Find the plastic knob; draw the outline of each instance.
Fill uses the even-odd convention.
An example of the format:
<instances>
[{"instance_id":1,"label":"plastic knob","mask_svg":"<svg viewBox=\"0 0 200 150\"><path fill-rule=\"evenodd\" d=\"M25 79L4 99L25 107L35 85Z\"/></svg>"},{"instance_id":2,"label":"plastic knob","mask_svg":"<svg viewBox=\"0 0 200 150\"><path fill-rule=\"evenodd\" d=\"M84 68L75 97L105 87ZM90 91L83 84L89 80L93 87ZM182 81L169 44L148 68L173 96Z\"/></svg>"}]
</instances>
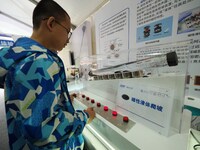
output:
<instances>
[{"instance_id":1,"label":"plastic knob","mask_svg":"<svg viewBox=\"0 0 200 150\"><path fill-rule=\"evenodd\" d=\"M101 103L98 102L97 105L97 107L101 107Z\"/></svg>"},{"instance_id":2,"label":"plastic knob","mask_svg":"<svg viewBox=\"0 0 200 150\"><path fill-rule=\"evenodd\" d=\"M108 107L106 106L104 106L104 111L108 111Z\"/></svg>"},{"instance_id":3,"label":"plastic knob","mask_svg":"<svg viewBox=\"0 0 200 150\"><path fill-rule=\"evenodd\" d=\"M95 103L95 100L93 99L91 99L91 103Z\"/></svg>"},{"instance_id":4,"label":"plastic knob","mask_svg":"<svg viewBox=\"0 0 200 150\"><path fill-rule=\"evenodd\" d=\"M117 114L117 111L112 111L112 115L115 116L117 116L118 112Z\"/></svg>"},{"instance_id":5,"label":"plastic knob","mask_svg":"<svg viewBox=\"0 0 200 150\"><path fill-rule=\"evenodd\" d=\"M124 122L128 122L129 120L130 119L126 116L124 116L123 119Z\"/></svg>"},{"instance_id":6,"label":"plastic knob","mask_svg":"<svg viewBox=\"0 0 200 150\"><path fill-rule=\"evenodd\" d=\"M87 97L86 96L86 100L89 100L91 98Z\"/></svg>"},{"instance_id":7,"label":"plastic knob","mask_svg":"<svg viewBox=\"0 0 200 150\"><path fill-rule=\"evenodd\" d=\"M85 95L83 93L82 98L85 98Z\"/></svg>"},{"instance_id":8,"label":"plastic knob","mask_svg":"<svg viewBox=\"0 0 200 150\"><path fill-rule=\"evenodd\" d=\"M72 96L76 98L77 96L76 92L75 94L74 92Z\"/></svg>"}]
</instances>

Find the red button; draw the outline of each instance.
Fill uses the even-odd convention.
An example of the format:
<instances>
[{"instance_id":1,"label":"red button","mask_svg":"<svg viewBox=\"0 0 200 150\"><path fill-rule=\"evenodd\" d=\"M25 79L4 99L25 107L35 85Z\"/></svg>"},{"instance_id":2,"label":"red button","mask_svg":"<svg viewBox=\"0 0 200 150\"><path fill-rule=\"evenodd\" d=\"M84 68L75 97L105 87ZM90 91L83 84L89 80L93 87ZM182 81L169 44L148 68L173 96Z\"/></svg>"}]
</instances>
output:
<instances>
[{"instance_id":1,"label":"red button","mask_svg":"<svg viewBox=\"0 0 200 150\"><path fill-rule=\"evenodd\" d=\"M98 102L97 105L97 107L100 107L101 105L102 104Z\"/></svg>"},{"instance_id":2,"label":"red button","mask_svg":"<svg viewBox=\"0 0 200 150\"><path fill-rule=\"evenodd\" d=\"M89 100L91 98L87 97L86 96L86 100Z\"/></svg>"},{"instance_id":3,"label":"red button","mask_svg":"<svg viewBox=\"0 0 200 150\"><path fill-rule=\"evenodd\" d=\"M85 98L85 95L83 93L82 98Z\"/></svg>"},{"instance_id":4,"label":"red button","mask_svg":"<svg viewBox=\"0 0 200 150\"><path fill-rule=\"evenodd\" d=\"M108 107L106 106L104 106L104 111L108 111Z\"/></svg>"},{"instance_id":5,"label":"red button","mask_svg":"<svg viewBox=\"0 0 200 150\"><path fill-rule=\"evenodd\" d=\"M115 116L117 116L117 111L112 111L112 115Z\"/></svg>"},{"instance_id":6,"label":"red button","mask_svg":"<svg viewBox=\"0 0 200 150\"><path fill-rule=\"evenodd\" d=\"M128 122L129 120L130 119L126 116L124 116L123 119L124 122Z\"/></svg>"},{"instance_id":7,"label":"red button","mask_svg":"<svg viewBox=\"0 0 200 150\"><path fill-rule=\"evenodd\" d=\"M95 103L95 100L93 99L91 99L91 103Z\"/></svg>"}]
</instances>

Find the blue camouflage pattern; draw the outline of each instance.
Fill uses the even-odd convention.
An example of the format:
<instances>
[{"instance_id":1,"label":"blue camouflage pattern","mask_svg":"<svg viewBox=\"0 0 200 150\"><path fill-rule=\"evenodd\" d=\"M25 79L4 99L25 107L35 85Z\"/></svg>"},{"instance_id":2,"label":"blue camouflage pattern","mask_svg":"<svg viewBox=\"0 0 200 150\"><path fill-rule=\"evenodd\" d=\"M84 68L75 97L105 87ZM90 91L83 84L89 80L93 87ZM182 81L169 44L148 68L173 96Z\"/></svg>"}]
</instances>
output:
<instances>
[{"instance_id":1,"label":"blue camouflage pattern","mask_svg":"<svg viewBox=\"0 0 200 150\"><path fill-rule=\"evenodd\" d=\"M4 86L5 94L5 101L9 140L10 149L15 150L82 150L84 142L82 135L83 130L89 117L87 113L81 110L75 110L71 102L67 87L66 76L63 63L57 54L45 48L37 42L29 38L24 37L17 40L12 47L0 49L0 85Z\"/></svg>"}]
</instances>

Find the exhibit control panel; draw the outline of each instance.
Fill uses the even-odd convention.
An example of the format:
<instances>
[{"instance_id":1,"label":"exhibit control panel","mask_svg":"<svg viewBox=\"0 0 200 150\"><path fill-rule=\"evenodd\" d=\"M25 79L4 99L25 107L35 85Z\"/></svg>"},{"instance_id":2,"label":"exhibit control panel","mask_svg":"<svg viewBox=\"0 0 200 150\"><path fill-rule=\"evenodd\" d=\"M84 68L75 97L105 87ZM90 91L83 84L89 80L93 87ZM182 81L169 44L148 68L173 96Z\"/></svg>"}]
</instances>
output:
<instances>
[{"instance_id":1,"label":"exhibit control panel","mask_svg":"<svg viewBox=\"0 0 200 150\"><path fill-rule=\"evenodd\" d=\"M117 111L110 108L109 107L109 106L104 105L100 102L99 102L92 98L86 95L77 93L73 93L73 95L76 99L87 107L93 107L94 111L99 115L117 127L121 130L125 132L127 132L134 126L135 122L131 120L130 120L128 116L125 116L117 112Z\"/></svg>"}]
</instances>

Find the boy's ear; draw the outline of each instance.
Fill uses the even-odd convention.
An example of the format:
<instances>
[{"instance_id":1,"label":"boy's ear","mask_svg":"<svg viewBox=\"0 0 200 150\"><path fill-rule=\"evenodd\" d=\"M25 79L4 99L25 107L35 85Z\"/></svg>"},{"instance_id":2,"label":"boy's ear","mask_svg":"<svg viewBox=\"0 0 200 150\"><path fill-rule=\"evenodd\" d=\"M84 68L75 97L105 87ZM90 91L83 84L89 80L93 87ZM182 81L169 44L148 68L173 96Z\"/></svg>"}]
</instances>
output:
<instances>
[{"instance_id":1,"label":"boy's ear","mask_svg":"<svg viewBox=\"0 0 200 150\"><path fill-rule=\"evenodd\" d=\"M51 31L52 31L55 24L55 18L52 16L48 18L47 22L47 26L50 32Z\"/></svg>"}]
</instances>

